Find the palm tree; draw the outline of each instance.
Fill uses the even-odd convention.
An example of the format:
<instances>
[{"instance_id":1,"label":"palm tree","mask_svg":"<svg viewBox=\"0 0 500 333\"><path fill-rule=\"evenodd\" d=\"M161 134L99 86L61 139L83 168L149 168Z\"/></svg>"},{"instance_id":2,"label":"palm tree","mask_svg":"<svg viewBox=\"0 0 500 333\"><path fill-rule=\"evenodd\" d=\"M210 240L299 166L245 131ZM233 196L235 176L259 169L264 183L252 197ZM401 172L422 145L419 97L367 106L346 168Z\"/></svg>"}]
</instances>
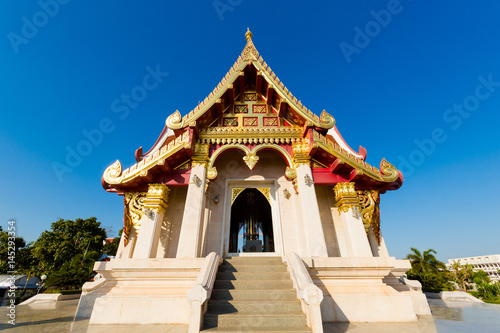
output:
<instances>
[{"instance_id":1,"label":"palm tree","mask_svg":"<svg viewBox=\"0 0 500 333\"><path fill-rule=\"evenodd\" d=\"M410 260L412 268L407 273L408 279L415 279L421 282L422 286L425 291L431 291L437 289L447 288L446 284L446 280L443 274L446 270L446 267L444 263L440 261L435 257L436 251L431 249L421 252L415 248L411 248L411 253L407 254L406 259Z\"/></svg>"},{"instance_id":2,"label":"palm tree","mask_svg":"<svg viewBox=\"0 0 500 333\"><path fill-rule=\"evenodd\" d=\"M411 249L412 253L407 254L406 259L410 260L410 261L412 267L411 272L416 275L427 274L439 274L441 271L446 270L446 265L435 257L436 251L432 249L428 249L422 253L417 249L412 247Z\"/></svg>"}]
</instances>

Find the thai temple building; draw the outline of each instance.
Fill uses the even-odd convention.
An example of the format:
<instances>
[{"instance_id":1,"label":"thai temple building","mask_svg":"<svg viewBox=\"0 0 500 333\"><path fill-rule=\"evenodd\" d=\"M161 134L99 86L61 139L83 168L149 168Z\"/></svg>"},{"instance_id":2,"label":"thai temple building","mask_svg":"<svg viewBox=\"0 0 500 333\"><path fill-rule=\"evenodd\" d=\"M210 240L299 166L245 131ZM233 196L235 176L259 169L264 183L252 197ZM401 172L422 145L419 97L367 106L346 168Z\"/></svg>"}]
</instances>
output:
<instances>
[{"instance_id":1,"label":"thai temple building","mask_svg":"<svg viewBox=\"0 0 500 333\"><path fill-rule=\"evenodd\" d=\"M103 188L124 198L124 228L116 258L106 262L97 262L94 268L102 278L85 284L76 317L89 317L91 324L175 323L189 325L190 332L208 329L231 331L250 329L271 331L322 332L323 322L411 322L430 312L425 296L417 286L406 284L403 275L410 267L408 260L397 260L389 255L380 227L380 202L382 193L399 189L403 182L403 175L383 158L378 167L365 163L367 151L361 146L357 152L345 142L336 127L334 118L323 110L319 116L306 108L284 85L259 54L252 41L252 34L247 30L245 47L235 63L206 99L183 117L178 110L167 117L165 127L152 147L146 153L140 148L134 153L137 163L125 169L118 160L105 170L102 179Z\"/></svg>"}]
</instances>

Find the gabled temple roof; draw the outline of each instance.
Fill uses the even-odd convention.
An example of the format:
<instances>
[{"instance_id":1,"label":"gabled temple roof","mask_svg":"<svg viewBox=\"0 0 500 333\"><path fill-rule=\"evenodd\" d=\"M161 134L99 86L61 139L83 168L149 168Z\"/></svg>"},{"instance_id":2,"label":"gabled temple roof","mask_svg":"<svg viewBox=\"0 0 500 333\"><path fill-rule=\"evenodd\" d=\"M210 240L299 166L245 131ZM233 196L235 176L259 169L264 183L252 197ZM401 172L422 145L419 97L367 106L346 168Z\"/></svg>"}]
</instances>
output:
<instances>
[{"instance_id":1,"label":"gabled temple roof","mask_svg":"<svg viewBox=\"0 0 500 333\"><path fill-rule=\"evenodd\" d=\"M318 181L322 179L328 184L332 178L323 176L334 172L338 181L358 181L361 187L376 188L382 191L399 188L402 183L402 175L388 161L382 160L380 170L366 163L366 150L360 146L360 152L354 151L343 139L336 127L334 118L323 109L319 117L304 106L285 86L262 58L253 43L251 32L247 30L245 47L237 60L213 91L198 105L184 116L177 110L166 119L166 125L156 142L150 150L143 154L141 146L136 152L136 159L138 163L122 172L121 162L117 161L104 172L102 183L106 190L119 192L139 189L149 182L172 182L172 177L177 177L179 186L184 179L180 174L189 172L189 162L196 144L207 144L215 146L212 152L222 145L245 145L249 146L262 144L281 145L282 154L289 154L288 163L291 168L295 167L291 161L292 144L306 144L307 151L313 162L313 168L317 169Z\"/></svg>"}]
</instances>

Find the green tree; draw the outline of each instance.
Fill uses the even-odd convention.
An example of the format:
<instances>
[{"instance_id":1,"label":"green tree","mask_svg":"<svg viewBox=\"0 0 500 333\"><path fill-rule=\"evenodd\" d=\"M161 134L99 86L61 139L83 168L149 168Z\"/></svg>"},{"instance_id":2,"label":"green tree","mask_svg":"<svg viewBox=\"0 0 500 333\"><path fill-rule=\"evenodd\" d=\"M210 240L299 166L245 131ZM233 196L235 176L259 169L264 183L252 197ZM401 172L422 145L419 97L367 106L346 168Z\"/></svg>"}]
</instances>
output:
<instances>
[{"instance_id":1,"label":"green tree","mask_svg":"<svg viewBox=\"0 0 500 333\"><path fill-rule=\"evenodd\" d=\"M59 271L65 263L71 262L77 255L83 255L83 261L87 263L86 258L92 252L102 253L103 241L106 237L106 230L100 226L95 217L86 219L66 220L60 219L56 222L52 223L51 230L44 231L33 245L31 252L31 256L34 260L32 264L34 269L39 275L46 274L50 277L50 273Z\"/></svg>"},{"instance_id":2,"label":"green tree","mask_svg":"<svg viewBox=\"0 0 500 333\"><path fill-rule=\"evenodd\" d=\"M123 229L120 229L119 232L119 236L112 239L114 240L110 243L106 243L103 248L103 254L105 254L109 256L115 256L120 243L121 236Z\"/></svg>"},{"instance_id":3,"label":"green tree","mask_svg":"<svg viewBox=\"0 0 500 333\"><path fill-rule=\"evenodd\" d=\"M406 259L410 260L412 268L406 272L408 278L420 281L424 290L448 289L445 273L446 273L446 265L435 257L436 251L432 249L428 249L422 253L418 249L411 247L411 253L407 254Z\"/></svg>"},{"instance_id":4,"label":"green tree","mask_svg":"<svg viewBox=\"0 0 500 333\"><path fill-rule=\"evenodd\" d=\"M476 286L478 292L478 296L483 299L493 299L500 294L500 286L498 282L493 283L486 272L482 270L479 270L475 272L474 271L472 279Z\"/></svg>"},{"instance_id":5,"label":"green tree","mask_svg":"<svg viewBox=\"0 0 500 333\"><path fill-rule=\"evenodd\" d=\"M99 259L100 256L98 252L93 251L85 254L79 254L72 258L71 261L64 263L60 269L51 273L45 284L49 287L53 286L62 289L80 289L84 283L90 279L94 262Z\"/></svg>"},{"instance_id":6,"label":"green tree","mask_svg":"<svg viewBox=\"0 0 500 333\"><path fill-rule=\"evenodd\" d=\"M448 277L458 285L459 289L466 292L468 288L468 284L472 282L474 274L473 266L469 264L463 265L458 261L453 263L448 273Z\"/></svg>"},{"instance_id":7,"label":"green tree","mask_svg":"<svg viewBox=\"0 0 500 333\"><path fill-rule=\"evenodd\" d=\"M12 243L12 238L15 233L9 235L9 231L3 231L3 229L0 225L0 274L5 274L9 271L15 270L19 272L23 271L25 267L23 267L19 261L21 256L20 253L26 245L25 240L21 237L14 237L14 243ZM14 269L9 269L9 261L14 262ZM9 237L11 237L10 241L9 245Z\"/></svg>"}]
</instances>

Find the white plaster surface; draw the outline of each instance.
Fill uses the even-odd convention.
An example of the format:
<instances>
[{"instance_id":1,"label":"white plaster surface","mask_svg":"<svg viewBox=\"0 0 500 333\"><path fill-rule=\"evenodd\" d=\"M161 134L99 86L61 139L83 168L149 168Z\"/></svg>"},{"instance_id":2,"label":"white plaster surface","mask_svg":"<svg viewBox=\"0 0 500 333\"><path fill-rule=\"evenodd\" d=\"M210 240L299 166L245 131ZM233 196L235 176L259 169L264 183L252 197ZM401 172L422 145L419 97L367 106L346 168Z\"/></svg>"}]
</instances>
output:
<instances>
[{"instance_id":1,"label":"white plaster surface","mask_svg":"<svg viewBox=\"0 0 500 333\"><path fill-rule=\"evenodd\" d=\"M191 168L191 172L182 220L176 257L179 258L195 258L199 256L201 235L205 200L205 192L206 168L203 166L198 165Z\"/></svg>"},{"instance_id":2,"label":"white plaster surface","mask_svg":"<svg viewBox=\"0 0 500 333\"><path fill-rule=\"evenodd\" d=\"M336 294L329 296L325 296L321 305L323 322L407 322L418 321L414 311L411 296L407 295L362 294L352 294L346 293L344 294Z\"/></svg>"},{"instance_id":3,"label":"white plaster surface","mask_svg":"<svg viewBox=\"0 0 500 333\"><path fill-rule=\"evenodd\" d=\"M94 306L94 310L90 319L90 324L134 324L138 323L147 324L160 324L164 323L175 324L188 324L189 320L189 304L186 297L144 297L139 296L135 297L102 297L97 299Z\"/></svg>"}]
</instances>

